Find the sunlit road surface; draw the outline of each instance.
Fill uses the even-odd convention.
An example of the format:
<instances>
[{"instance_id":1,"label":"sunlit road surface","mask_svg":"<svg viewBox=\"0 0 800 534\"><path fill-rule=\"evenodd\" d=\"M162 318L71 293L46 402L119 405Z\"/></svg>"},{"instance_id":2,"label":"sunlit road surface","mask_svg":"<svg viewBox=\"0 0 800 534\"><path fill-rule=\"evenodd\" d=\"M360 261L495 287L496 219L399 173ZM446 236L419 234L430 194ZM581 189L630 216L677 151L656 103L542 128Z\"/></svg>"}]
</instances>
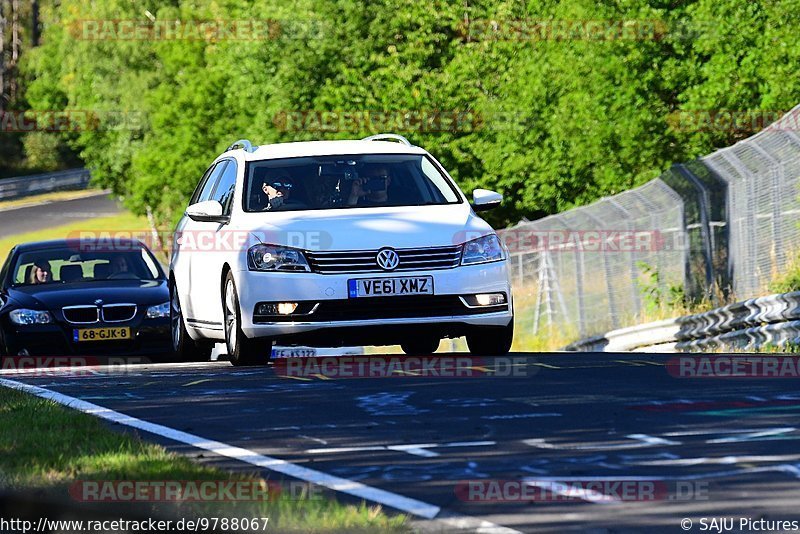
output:
<instances>
[{"instance_id":1,"label":"sunlit road surface","mask_svg":"<svg viewBox=\"0 0 800 534\"><path fill-rule=\"evenodd\" d=\"M691 519L694 531L700 531L702 518L741 518L781 520L800 520L800 420L800 391L792 378L678 378L664 367L670 355L622 354L515 354L515 372L508 372L507 360L484 359L467 377L423 376L400 372L384 378L337 378L314 373L315 368L290 368L280 363L261 368L235 368L226 362L86 370L12 374L4 370L0 376L75 397L138 418L435 505L445 514L461 514L525 532L577 530L682 532L681 520ZM203 452L202 460L230 469L253 470L252 466ZM145 436L195 458L200 452L159 436ZM263 474L275 480L281 478L264 469Z\"/></svg>"}]
</instances>

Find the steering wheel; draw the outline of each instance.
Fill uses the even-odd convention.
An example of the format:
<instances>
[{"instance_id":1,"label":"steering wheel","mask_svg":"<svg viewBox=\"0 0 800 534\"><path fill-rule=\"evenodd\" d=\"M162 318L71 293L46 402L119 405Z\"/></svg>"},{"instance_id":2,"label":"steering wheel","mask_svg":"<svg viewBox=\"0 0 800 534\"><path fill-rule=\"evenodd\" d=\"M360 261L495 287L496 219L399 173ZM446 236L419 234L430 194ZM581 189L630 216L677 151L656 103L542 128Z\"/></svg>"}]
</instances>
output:
<instances>
[{"instance_id":1,"label":"steering wheel","mask_svg":"<svg viewBox=\"0 0 800 534\"><path fill-rule=\"evenodd\" d=\"M110 280L118 280L131 279L135 279L139 278L134 274L129 272L121 272L119 273L114 273L108 276L109 281Z\"/></svg>"}]
</instances>

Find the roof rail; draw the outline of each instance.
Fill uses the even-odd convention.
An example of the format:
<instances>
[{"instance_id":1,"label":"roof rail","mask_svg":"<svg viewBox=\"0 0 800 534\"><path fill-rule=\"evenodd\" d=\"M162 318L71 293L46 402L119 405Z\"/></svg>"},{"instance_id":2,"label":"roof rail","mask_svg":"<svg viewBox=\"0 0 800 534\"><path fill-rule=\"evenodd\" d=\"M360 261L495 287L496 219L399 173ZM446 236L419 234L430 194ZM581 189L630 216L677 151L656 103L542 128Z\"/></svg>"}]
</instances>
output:
<instances>
[{"instance_id":1,"label":"roof rail","mask_svg":"<svg viewBox=\"0 0 800 534\"><path fill-rule=\"evenodd\" d=\"M399 142L408 146L412 146L408 139L400 135L391 133L382 133L363 138L362 140L365 141L391 140L399 141Z\"/></svg>"},{"instance_id":2,"label":"roof rail","mask_svg":"<svg viewBox=\"0 0 800 534\"><path fill-rule=\"evenodd\" d=\"M253 145L249 140L245 139L240 139L229 146L225 151L225 152L240 148L244 149L247 152L253 152L259 147Z\"/></svg>"}]
</instances>

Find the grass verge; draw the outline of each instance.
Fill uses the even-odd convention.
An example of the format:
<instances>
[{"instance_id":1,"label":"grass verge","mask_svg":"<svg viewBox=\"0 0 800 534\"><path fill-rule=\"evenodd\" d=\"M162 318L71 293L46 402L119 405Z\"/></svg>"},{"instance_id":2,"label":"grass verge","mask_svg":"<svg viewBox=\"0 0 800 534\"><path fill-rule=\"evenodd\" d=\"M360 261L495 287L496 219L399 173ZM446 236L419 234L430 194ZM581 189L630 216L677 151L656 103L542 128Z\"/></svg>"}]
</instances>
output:
<instances>
[{"instance_id":1,"label":"grass verge","mask_svg":"<svg viewBox=\"0 0 800 534\"><path fill-rule=\"evenodd\" d=\"M238 475L195 464L186 458L169 452L162 447L142 441L137 436L112 432L99 419L5 387L0 387L0 490L4 486L42 491L55 498L69 499L68 490L73 481L196 481L261 480L254 476ZM404 516L388 517L378 507L345 505L329 498L296 499L282 493L275 498L265 501L204 504L200 506L196 503L179 504L173 512L184 517L209 517L211 513L231 517L268 517L270 529L282 532L409 532ZM154 507L153 503L143 503L141 507ZM142 513L151 511L145 508Z\"/></svg>"},{"instance_id":2,"label":"grass verge","mask_svg":"<svg viewBox=\"0 0 800 534\"><path fill-rule=\"evenodd\" d=\"M12 247L20 243L66 238L71 235L77 236L77 232L129 232L146 233L149 228L146 218L134 215L126 210L117 215L83 220L63 225L25 233L13 235L0 239L0 257L5 258Z\"/></svg>"}]
</instances>

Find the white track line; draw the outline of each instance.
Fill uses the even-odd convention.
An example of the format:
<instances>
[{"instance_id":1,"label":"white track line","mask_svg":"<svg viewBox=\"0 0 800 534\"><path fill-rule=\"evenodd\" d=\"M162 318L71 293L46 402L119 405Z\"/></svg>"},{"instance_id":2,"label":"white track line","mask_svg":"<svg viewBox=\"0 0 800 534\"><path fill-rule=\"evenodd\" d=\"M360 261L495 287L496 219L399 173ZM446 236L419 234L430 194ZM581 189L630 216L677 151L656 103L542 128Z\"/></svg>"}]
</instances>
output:
<instances>
[{"instance_id":1,"label":"white track line","mask_svg":"<svg viewBox=\"0 0 800 534\"><path fill-rule=\"evenodd\" d=\"M259 467L380 504L451 527L495 534L519 534L518 531L473 517L452 515L435 519L442 511L440 507L390 492L293 464L287 461L259 454L256 452L215 441L129 416L83 400L39 387L12 380L0 378L0 385L25 392L111 422L137 429Z\"/></svg>"}]
</instances>

